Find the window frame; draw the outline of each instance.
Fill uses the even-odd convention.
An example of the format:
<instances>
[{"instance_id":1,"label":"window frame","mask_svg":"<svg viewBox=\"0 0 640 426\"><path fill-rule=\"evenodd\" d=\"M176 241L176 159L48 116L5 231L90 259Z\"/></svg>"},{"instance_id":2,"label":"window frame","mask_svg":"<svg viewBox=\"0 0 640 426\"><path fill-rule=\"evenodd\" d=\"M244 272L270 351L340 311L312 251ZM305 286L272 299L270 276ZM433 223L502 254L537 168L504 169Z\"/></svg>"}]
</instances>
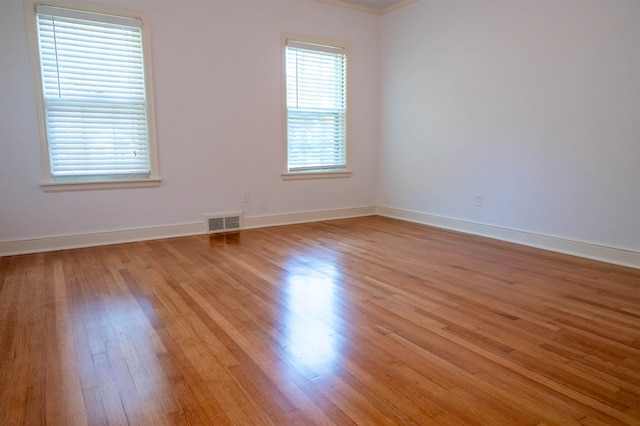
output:
<instances>
[{"instance_id":1,"label":"window frame","mask_svg":"<svg viewBox=\"0 0 640 426\"><path fill-rule=\"evenodd\" d=\"M351 49L349 43L297 34L283 33L281 39L282 65L282 92L283 136L283 171L281 174L283 180L315 179L338 178L350 178L353 173L350 166L351 151L350 134L350 112L351 108L350 100L351 84L350 86L351 62ZM290 171L288 165L289 161L288 148L289 148L288 127L287 88L287 47L289 41L300 43L309 44L339 48L344 50L347 62L345 79L346 87L347 87L345 97L346 104L345 119L345 167L338 168L301 170Z\"/></svg>"},{"instance_id":2,"label":"window frame","mask_svg":"<svg viewBox=\"0 0 640 426\"><path fill-rule=\"evenodd\" d=\"M153 187L159 186L161 182L158 165L157 142L156 136L154 91L151 52L149 17L146 12L112 7L72 0L25 0L25 14L27 22L27 28L37 119L40 152L41 176L40 187L46 192ZM149 157L149 176L142 178L112 178L98 179L94 177L84 178L80 176L76 179L55 180L51 173L46 116L39 43L36 4L82 11L85 12L109 15L140 20L142 24L141 28L145 89L145 100Z\"/></svg>"}]
</instances>

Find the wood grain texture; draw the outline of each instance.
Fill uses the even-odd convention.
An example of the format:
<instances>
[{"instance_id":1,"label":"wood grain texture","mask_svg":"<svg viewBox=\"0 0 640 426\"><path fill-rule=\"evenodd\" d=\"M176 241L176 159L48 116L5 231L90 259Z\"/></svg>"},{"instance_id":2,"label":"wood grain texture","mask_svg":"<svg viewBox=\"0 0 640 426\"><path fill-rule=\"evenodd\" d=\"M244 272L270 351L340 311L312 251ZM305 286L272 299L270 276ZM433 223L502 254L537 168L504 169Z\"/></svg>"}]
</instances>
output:
<instances>
[{"instance_id":1,"label":"wood grain texture","mask_svg":"<svg viewBox=\"0 0 640 426\"><path fill-rule=\"evenodd\" d=\"M0 425L173 424L288 424L581 425L640 425L640 271L380 217L369 217L242 231L235 234L191 237L0 258Z\"/></svg>"}]
</instances>

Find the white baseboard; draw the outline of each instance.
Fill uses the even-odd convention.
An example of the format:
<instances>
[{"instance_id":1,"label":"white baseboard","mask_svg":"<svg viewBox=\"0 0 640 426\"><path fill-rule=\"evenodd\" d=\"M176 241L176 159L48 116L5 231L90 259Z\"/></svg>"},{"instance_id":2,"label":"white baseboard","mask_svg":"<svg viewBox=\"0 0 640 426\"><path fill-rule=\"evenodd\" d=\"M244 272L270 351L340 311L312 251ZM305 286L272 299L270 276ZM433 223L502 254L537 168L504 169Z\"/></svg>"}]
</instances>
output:
<instances>
[{"instance_id":1,"label":"white baseboard","mask_svg":"<svg viewBox=\"0 0 640 426\"><path fill-rule=\"evenodd\" d=\"M324 210L312 212L294 213L264 216L244 217L243 229L259 228L263 227L287 225L294 224L347 218L367 216L376 214L377 210L377 206L367 206L363 207L349 208L344 209Z\"/></svg>"},{"instance_id":2,"label":"white baseboard","mask_svg":"<svg viewBox=\"0 0 640 426\"><path fill-rule=\"evenodd\" d=\"M467 233L591 259L624 266L640 269L640 252L522 231L412 211L380 206L366 206L361 207L286 214L245 217L243 223L243 229L259 228L373 215L379 215ZM0 256L6 256L114 244L203 234L207 231L204 222L92 233L0 242Z\"/></svg>"},{"instance_id":3,"label":"white baseboard","mask_svg":"<svg viewBox=\"0 0 640 426\"><path fill-rule=\"evenodd\" d=\"M634 268L640 269L640 252L620 248L610 247L584 242L512 229L500 227L407 210L378 206L377 211L378 215L462 232L547 250L581 257Z\"/></svg>"},{"instance_id":4,"label":"white baseboard","mask_svg":"<svg viewBox=\"0 0 640 426\"><path fill-rule=\"evenodd\" d=\"M202 234L206 233L205 221L201 222L133 229L48 237L22 240L6 241L0 241L0 256L16 255L88 247L169 238ZM362 207L320 211L253 217L244 217L243 222L243 229L283 225L371 215L376 214L376 206Z\"/></svg>"},{"instance_id":5,"label":"white baseboard","mask_svg":"<svg viewBox=\"0 0 640 426\"><path fill-rule=\"evenodd\" d=\"M205 231L204 222L143 228L71 235L58 236L23 240L0 242L0 256L24 254L89 247L123 243L201 234Z\"/></svg>"}]
</instances>

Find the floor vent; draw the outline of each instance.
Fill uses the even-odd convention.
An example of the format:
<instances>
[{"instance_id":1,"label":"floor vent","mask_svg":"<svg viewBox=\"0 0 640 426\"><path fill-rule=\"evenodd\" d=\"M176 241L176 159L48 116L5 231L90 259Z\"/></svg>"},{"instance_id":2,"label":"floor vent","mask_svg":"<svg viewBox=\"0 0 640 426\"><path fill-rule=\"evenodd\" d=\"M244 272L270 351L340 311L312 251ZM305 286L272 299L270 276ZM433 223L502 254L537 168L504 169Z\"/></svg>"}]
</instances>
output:
<instances>
[{"instance_id":1,"label":"floor vent","mask_svg":"<svg viewBox=\"0 0 640 426\"><path fill-rule=\"evenodd\" d=\"M242 214L238 212L233 213L221 214L216 214L206 215L207 233L216 233L223 232L236 231L241 229L242 218Z\"/></svg>"}]
</instances>

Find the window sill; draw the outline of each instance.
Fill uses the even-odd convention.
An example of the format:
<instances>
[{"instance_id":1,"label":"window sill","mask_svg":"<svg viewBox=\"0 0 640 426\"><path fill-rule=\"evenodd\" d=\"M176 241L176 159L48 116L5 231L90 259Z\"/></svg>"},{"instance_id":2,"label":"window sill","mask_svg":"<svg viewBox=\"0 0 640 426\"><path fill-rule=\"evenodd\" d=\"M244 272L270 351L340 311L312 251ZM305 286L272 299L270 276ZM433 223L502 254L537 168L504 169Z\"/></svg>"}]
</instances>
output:
<instances>
[{"instance_id":1,"label":"window sill","mask_svg":"<svg viewBox=\"0 0 640 426\"><path fill-rule=\"evenodd\" d=\"M342 178L348 178L352 176L352 171L348 170L344 170L342 171L318 171L296 172L283 172L282 175L283 180L292 180L315 179Z\"/></svg>"},{"instance_id":2,"label":"window sill","mask_svg":"<svg viewBox=\"0 0 640 426\"><path fill-rule=\"evenodd\" d=\"M74 191L95 190L114 189L137 188L143 188L156 187L160 186L161 179L157 178L155 179L131 180L125 180L119 181L115 180L109 181L96 181L74 182L51 182L41 183L41 186L44 192L57 192Z\"/></svg>"}]
</instances>

